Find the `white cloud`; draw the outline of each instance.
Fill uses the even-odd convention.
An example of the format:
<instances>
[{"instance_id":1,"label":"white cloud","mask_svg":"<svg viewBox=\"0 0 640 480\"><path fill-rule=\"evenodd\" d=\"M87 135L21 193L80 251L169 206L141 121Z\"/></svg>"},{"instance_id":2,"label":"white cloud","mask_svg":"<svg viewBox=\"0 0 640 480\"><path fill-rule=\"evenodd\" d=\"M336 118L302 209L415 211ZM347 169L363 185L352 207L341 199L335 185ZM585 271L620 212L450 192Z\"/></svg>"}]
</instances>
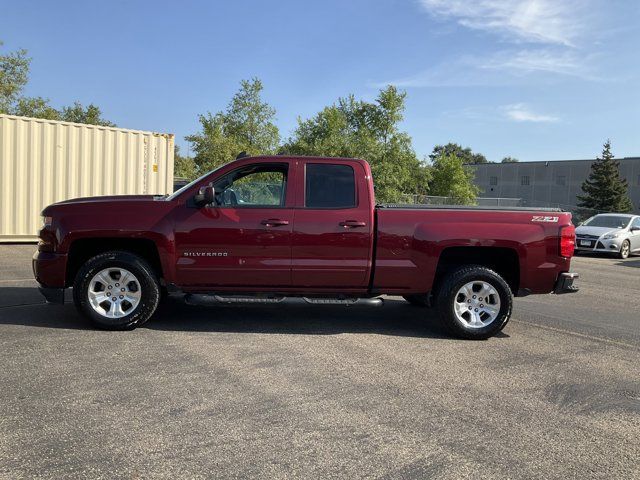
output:
<instances>
[{"instance_id":1,"label":"white cloud","mask_svg":"<svg viewBox=\"0 0 640 480\"><path fill-rule=\"evenodd\" d=\"M588 0L419 0L425 10L435 17L447 19L455 19L461 26L500 34L514 40L570 46L574 46L576 42L587 30Z\"/></svg>"},{"instance_id":2,"label":"white cloud","mask_svg":"<svg viewBox=\"0 0 640 480\"><path fill-rule=\"evenodd\" d=\"M503 106L501 110L502 110L506 118L518 122L550 123L554 123L560 121L559 117L551 115L535 113L536 112L531 111L527 105L523 103L512 104Z\"/></svg>"},{"instance_id":3,"label":"white cloud","mask_svg":"<svg viewBox=\"0 0 640 480\"><path fill-rule=\"evenodd\" d=\"M481 68L508 71L516 75L522 75L532 73L551 73L559 75L577 76L592 80L598 79L592 73L589 66L595 55L580 55L573 50L543 49L509 50L499 52L484 60L479 60L477 65Z\"/></svg>"},{"instance_id":4,"label":"white cloud","mask_svg":"<svg viewBox=\"0 0 640 480\"><path fill-rule=\"evenodd\" d=\"M390 81L373 83L372 86L381 87L390 84L405 88L418 87L456 87L492 85L490 86L538 83L552 73L556 77L578 77L591 80L599 80L584 62L585 58L577 55L574 51L566 51L549 48L523 50L506 49L487 56L463 56L453 59L413 75L397 78Z\"/></svg>"}]
</instances>

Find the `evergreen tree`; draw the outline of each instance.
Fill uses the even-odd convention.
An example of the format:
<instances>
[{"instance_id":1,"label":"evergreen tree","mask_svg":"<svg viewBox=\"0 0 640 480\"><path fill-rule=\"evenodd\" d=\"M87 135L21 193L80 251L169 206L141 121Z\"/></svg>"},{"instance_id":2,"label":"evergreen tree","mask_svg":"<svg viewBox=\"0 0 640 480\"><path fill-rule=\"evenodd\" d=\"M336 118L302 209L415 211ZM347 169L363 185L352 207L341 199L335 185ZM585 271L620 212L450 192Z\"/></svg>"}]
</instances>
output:
<instances>
[{"instance_id":1,"label":"evergreen tree","mask_svg":"<svg viewBox=\"0 0 640 480\"><path fill-rule=\"evenodd\" d=\"M619 162L615 160L611 152L611 146L608 139L603 146L602 158L597 158L592 165L590 174L587 180L582 184L582 190L585 195L578 195L578 205L581 207L606 212L615 212L624 213L633 211L633 205L628 196L628 191L627 180L620 177L619 166Z\"/></svg>"}]
</instances>

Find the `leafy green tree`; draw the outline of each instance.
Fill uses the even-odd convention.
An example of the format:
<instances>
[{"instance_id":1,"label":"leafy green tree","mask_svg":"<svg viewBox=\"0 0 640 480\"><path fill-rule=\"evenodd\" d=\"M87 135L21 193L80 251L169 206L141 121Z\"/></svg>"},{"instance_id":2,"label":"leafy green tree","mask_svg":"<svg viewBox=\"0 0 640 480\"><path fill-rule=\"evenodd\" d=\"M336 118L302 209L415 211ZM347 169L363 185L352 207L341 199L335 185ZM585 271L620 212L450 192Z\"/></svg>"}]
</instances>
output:
<instances>
[{"instance_id":1,"label":"leafy green tree","mask_svg":"<svg viewBox=\"0 0 640 480\"><path fill-rule=\"evenodd\" d=\"M403 193L426 193L429 171L426 165L418 159L412 147L410 136L398 128L403 117L406 93L398 91L395 87L389 86L379 92L375 102L367 102L355 99L353 95L338 99L336 103L326 107L313 117L306 120L298 119L298 125L293 135L281 149L281 153L290 154L358 158L366 159L370 163L375 183L377 201L385 202L399 202Z\"/></svg>"},{"instance_id":2,"label":"leafy green tree","mask_svg":"<svg viewBox=\"0 0 640 480\"><path fill-rule=\"evenodd\" d=\"M445 145L436 145L429 157L432 162L437 158L443 155L454 155L462 160L464 164L484 164L489 163L485 156L481 154L472 152L472 150L468 147L464 148L459 144L451 142Z\"/></svg>"},{"instance_id":3,"label":"leafy green tree","mask_svg":"<svg viewBox=\"0 0 640 480\"><path fill-rule=\"evenodd\" d=\"M76 101L72 106L62 108L60 115L61 119L65 121L77 123L89 124L116 127L115 124L103 118L100 108L90 103L86 108L79 102Z\"/></svg>"},{"instance_id":4,"label":"leafy green tree","mask_svg":"<svg viewBox=\"0 0 640 480\"><path fill-rule=\"evenodd\" d=\"M31 59L27 55L27 50L21 49L7 54L0 54L0 113L10 113L12 108L17 100L28 81L29 67ZM0 40L0 47L4 44Z\"/></svg>"},{"instance_id":5,"label":"leafy green tree","mask_svg":"<svg viewBox=\"0 0 640 480\"><path fill-rule=\"evenodd\" d=\"M453 204L472 205L476 204L476 199L480 189L473 184L474 174L470 168L464 165L464 160L452 153L444 153L433 160L432 171L432 179L429 185L429 195L448 197Z\"/></svg>"},{"instance_id":6,"label":"leafy green tree","mask_svg":"<svg viewBox=\"0 0 640 480\"><path fill-rule=\"evenodd\" d=\"M597 158L591 167L591 171L589 176L582 185L582 190L585 195L578 195L578 205L583 208L593 209L598 211L626 213L633 211L633 205L628 195L628 187L627 180L620 176L619 167L619 162L615 160L611 150L610 139L604 143L602 154L602 158Z\"/></svg>"},{"instance_id":7,"label":"leafy green tree","mask_svg":"<svg viewBox=\"0 0 640 480\"><path fill-rule=\"evenodd\" d=\"M510 156L505 156L501 161L501 163L518 163L519 161L519 160L515 158Z\"/></svg>"},{"instance_id":8,"label":"leafy green tree","mask_svg":"<svg viewBox=\"0 0 640 480\"><path fill-rule=\"evenodd\" d=\"M186 137L187 141L191 142L194 153L194 161L200 172L206 171L233 160L239 152L246 151L249 155L268 154L276 153L280 140L279 131L274 122L275 116L275 110L267 103L262 100L261 95L263 84L258 78L241 81L240 90L234 95L226 110L213 114L209 112L199 116L201 131Z\"/></svg>"},{"instance_id":9,"label":"leafy green tree","mask_svg":"<svg viewBox=\"0 0 640 480\"><path fill-rule=\"evenodd\" d=\"M10 114L35 118L40 118L52 120L60 120L60 112L49 104L49 100L41 97L19 97L10 111L12 113Z\"/></svg>"},{"instance_id":10,"label":"leafy green tree","mask_svg":"<svg viewBox=\"0 0 640 480\"><path fill-rule=\"evenodd\" d=\"M175 144L174 151L174 175L177 177L185 178L189 180L195 179L198 175L198 169L195 163L193 158L181 155L179 147Z\"/></svg>"},{"instance_id":11,"label":"leafy green tree","mask_svg":"<svg viewBox=\"0 0 640 480\"><path fill-rule=\"evenodd\" d=\"M25 97L21 95L24 88L28 82L31 59L27 55L27 50L22 49L0 56L0 113L6 113L14 115L53 120L62 120L79 123L92 124L108 126L116 125L102 118L100 109L92 104L84 108L79 102L75 102L73 106L65 107L60 111L50 105L49 100L42 97Z\"/></svg>"}]
</instances>

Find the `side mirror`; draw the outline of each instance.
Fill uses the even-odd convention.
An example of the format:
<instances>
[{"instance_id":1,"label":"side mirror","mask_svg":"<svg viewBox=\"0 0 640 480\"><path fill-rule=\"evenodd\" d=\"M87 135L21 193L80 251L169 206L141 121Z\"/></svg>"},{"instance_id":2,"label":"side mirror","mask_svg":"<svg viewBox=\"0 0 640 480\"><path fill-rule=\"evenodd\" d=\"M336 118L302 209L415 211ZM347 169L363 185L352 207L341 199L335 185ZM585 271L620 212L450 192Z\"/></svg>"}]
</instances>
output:
<instances>
[{"instance_id":1,"label":"side mirror","mask_svg":"<svg viewBox=\"0 0 640 480\"><path fill-rule=\"evenodd\" d=\"M202 206L207 205L213 203L215 195L215 191L213 186L208 185L200 188L199 193L194 196L194 201L198 206Z\"/></svg>"},{"instance_id":2,"label":"side mirror","mask_svg":"<svg viewBox=\"0 0 640 480\"><path fill-rule=\"evenodd\" d=\"M640 227L638 226L634 226L633 228L632 226L630 230L633 232L636 231L640 231Z\"/></svg>"}]
</instances>

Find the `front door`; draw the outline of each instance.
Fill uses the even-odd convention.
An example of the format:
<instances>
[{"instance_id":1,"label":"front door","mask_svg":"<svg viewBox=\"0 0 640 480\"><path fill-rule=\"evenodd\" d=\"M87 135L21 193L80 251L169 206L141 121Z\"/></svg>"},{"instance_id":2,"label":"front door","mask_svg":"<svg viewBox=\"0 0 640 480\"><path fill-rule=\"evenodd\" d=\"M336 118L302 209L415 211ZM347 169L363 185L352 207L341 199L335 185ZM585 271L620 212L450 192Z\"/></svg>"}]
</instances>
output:
<instances>
[{"instance_id":1,"label":"front door","mask_svg":"<svg viewBox=\"0 0 640 480\"><path fill-rule=\"evenodd\" d=\"M215 190L215 200L213 204L198 208L185 206L176 216L176 278L178 285L190 287L237 287L240 291L244 287L286 287L291 285L291 235L293 223L293 211L287 203L290 199L289 164L284 162L271 164L261 163L247 165L235 170L212 182Z\"/></svg>"},{"instance_id":2,"label":"front door","mask_svg":"<svg viewBox=\"0 0 640 480\"><path fill-rule=\"evenodd\" d=\"M292 244L292 281L295 286L338 291L342 288L353 289L367 289L371 265L373 233L373 214L367 180L368 174L362 163L354 161L319 162L310 159L299 163L298 170L304 179L298 183L305 188L298 190Z\"/></svg>"}]
</instances>

